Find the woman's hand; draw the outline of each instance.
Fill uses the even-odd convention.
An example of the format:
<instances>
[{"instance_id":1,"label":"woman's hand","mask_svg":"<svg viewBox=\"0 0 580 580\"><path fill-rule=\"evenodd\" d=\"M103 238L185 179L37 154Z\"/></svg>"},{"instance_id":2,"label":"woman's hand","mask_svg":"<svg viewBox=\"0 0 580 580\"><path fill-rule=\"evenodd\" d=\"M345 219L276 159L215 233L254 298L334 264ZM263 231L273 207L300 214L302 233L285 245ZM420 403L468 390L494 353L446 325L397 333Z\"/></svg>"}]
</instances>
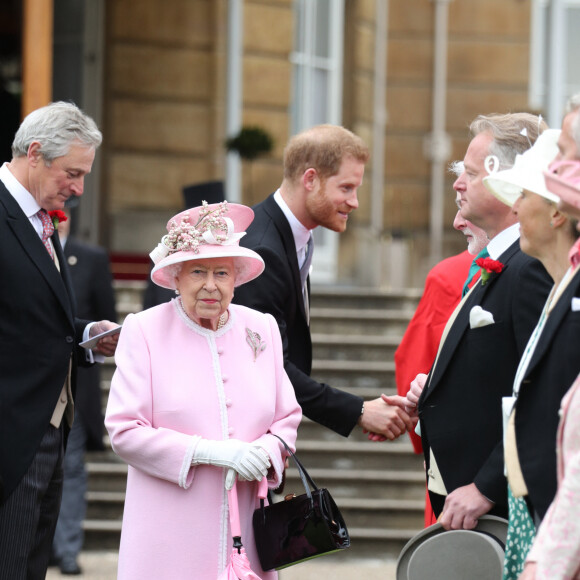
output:
<instances>
[{"instance_id":1,"label":"woman's hand","mask_svg":"<svg viewBox=\"0 0 580 580\"><path fill-rule=\"evenodd\" d=\"M204 464L217 466L228 469L225 485L227 489L232 489L237 474L240 479L249 481L260 480L266 476L271 464L269 456L264 449L251 443L235 439L220 441L204 439L200 439L195 450L192 461L192 465Z\"/></svg>"}]
</instances>

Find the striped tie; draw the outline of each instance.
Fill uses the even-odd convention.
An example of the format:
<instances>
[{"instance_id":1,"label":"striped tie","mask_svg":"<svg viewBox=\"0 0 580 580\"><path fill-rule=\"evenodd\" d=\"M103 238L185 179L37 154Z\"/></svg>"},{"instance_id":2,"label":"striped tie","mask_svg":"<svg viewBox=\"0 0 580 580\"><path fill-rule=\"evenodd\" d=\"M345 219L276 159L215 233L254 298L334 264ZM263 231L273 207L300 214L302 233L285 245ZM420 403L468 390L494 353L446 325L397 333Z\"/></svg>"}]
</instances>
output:
<instances>
[{"instance_id":1,"label":"striped tie","mask_svg":"<svg viewBox=\"0 0 580 580\"><path fill-rule=\"evenodd\" d=\"M468 277L463 287L462 296L465 296L469 290L472 282L475 276L480 270L480 266L476 264L476 261L481 258L488 258L489 254L486 246L483 250L482 249L473 260L468 273Z\"/></svg>"},{"instance_id":2,"label":"striped tie","mask_svg":"<svg viewBox=\"0 0 580 580\"><path fill-rule=\"evenodd\" d=\"M42 242L52 258L53 258L53 252L52 247L50 243L50 238L54 232L54 226L51 218L46 210L40 209L37 215L40 219L43 225Z\"/></svg>"}]
</instances>

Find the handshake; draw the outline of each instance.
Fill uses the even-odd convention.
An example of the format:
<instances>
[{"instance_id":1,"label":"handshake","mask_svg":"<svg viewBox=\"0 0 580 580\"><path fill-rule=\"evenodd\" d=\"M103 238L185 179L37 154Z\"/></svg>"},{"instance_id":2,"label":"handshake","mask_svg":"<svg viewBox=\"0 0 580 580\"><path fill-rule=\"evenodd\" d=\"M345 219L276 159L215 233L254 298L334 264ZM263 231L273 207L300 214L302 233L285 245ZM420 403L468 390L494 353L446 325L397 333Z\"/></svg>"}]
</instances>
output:
<instances>
[{"instance_id":1,"label":"handshake","mask_svg":"<svg viewBox=\"0 0 580 580\"><path fill-rule=\"evenodd\" d=\"M267 472L271 465L270 458L264 449L254 444L235 439L230 439L221 441L199 438L192 460L192 466L203 464L226 468L227 470L225 485L227 490L232 489L237 474L241 480L258 481L267 476Z\"/></svg>"}]
</instances>

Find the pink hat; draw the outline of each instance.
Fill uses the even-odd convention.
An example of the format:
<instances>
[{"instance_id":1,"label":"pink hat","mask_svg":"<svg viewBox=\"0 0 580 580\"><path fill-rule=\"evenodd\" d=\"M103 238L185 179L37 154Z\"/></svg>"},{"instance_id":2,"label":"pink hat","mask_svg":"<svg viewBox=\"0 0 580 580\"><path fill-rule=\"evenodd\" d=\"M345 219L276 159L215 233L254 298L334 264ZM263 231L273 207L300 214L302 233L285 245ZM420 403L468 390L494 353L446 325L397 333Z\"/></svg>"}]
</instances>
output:
<instances>
[{"instance_id":1,"label":"pink hat","mask_svg":"<svg viewBox=\"0 0 580 580\"><path fill-rule=\"evenodd\" d=\"M555 161L549 166L548 170L544 172L544 176L547 188L556 195L563 201L571 205L577 209L580 209L580 161Z\"/></svg>"},{"instance_id":2,"label":"pink hat","mask_svg":"<svg viewBox=\"0 0 580 580\"><path fill-rule=\"evenodd\" d=\"M239 241L245 234L245 230L254 219L253 209L243 205L224 202L209 205L204 200L203 205L183 211L170 219L167 225L168 234L163 237L158 246L149 254L155 265L151 272L152 281L163 288L175 289L175 276L177 270L174 266L185 261L229 257L234 259L235 273L235 287L239 286L259 276L265 268L263 260L255 251L239 246Z\"/></svg>"}]
</instances>

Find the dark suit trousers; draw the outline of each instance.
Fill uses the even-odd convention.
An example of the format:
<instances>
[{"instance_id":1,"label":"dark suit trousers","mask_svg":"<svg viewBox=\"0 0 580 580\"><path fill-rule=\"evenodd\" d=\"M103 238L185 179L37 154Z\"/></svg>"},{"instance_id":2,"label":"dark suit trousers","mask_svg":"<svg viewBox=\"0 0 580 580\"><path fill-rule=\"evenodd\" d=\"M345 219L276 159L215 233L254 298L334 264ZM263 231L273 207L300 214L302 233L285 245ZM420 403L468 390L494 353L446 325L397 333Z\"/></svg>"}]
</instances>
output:
<instances>
[{"instance_id":1,"label":"dark suit trousers","mask_svg":"<svg viewBox=\"0 0 580 580\"><path fill-rule=\"evenodd\" d=\"M60 506L63 477L63 428L57 429L49 425L35 456L27 472L7 500L0 508L0 580L44 580L51 552L52 543Z\"/></svg>"},{"instance_id":2,"label":"dark suit trousers","mask_svg":"<svg viewBox=\"0 0 580 580\"><path fill-rule=\"evenodd\" d=\"M81 551L84 539L83 522L86 512L86 504L85 495L87 490L88 476L85 461L85 454L87 443L87 434L81 413L76 413L73 426L68 437L63 466L64 476L61 506L53 544L54 555L59 559L74 557L76 559Z\"/></svg>"}]
</instances>

